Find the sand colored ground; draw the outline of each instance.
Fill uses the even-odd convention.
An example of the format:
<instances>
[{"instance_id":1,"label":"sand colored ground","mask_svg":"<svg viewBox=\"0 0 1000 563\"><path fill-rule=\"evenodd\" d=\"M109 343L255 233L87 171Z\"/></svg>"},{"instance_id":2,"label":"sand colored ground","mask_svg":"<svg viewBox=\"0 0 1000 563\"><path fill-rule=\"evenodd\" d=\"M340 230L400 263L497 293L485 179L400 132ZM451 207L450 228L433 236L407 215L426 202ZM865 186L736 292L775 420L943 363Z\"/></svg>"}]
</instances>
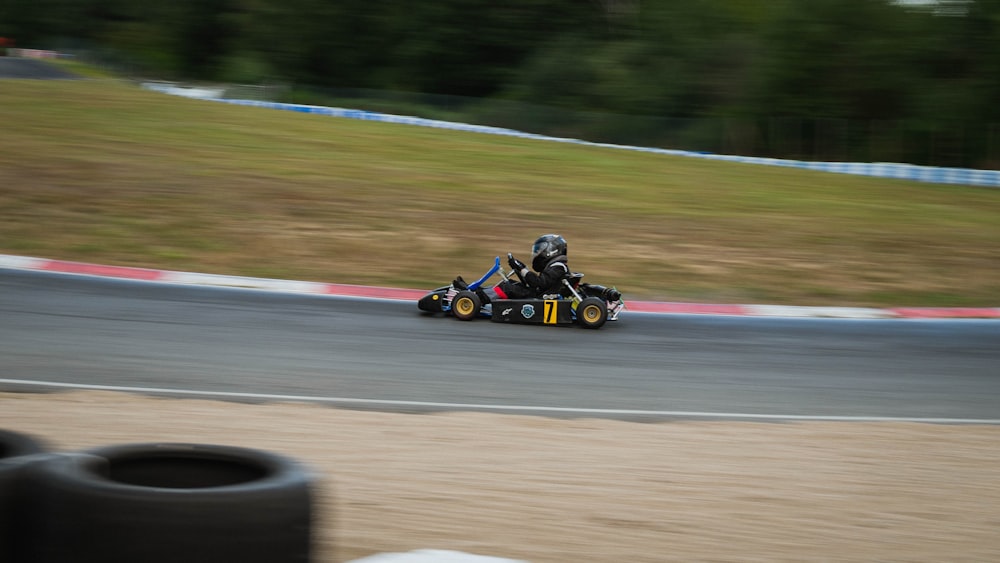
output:
<instances>
[{"instance_id":1,"label":"sand colored ground","mask_svg":"<svg viewBox=\"0 0 1000 563\"><path fill-rule=\"evenodd\" d=\"M39 436L54 450L67 451L109 444L174 441L233 445L263 449L295 457L313 468L320 480L317 562L347 561L376 553L432 548L545 562L836 561L1000 562L1000 427L890 423L786 423L678 422L649 424L586 419L573 420L477 413L401 414L355 411L296 404L257 405L158 398L106 392L71 392L52 394L0 393L0 427Z\"/></svg>"}]
</instances>

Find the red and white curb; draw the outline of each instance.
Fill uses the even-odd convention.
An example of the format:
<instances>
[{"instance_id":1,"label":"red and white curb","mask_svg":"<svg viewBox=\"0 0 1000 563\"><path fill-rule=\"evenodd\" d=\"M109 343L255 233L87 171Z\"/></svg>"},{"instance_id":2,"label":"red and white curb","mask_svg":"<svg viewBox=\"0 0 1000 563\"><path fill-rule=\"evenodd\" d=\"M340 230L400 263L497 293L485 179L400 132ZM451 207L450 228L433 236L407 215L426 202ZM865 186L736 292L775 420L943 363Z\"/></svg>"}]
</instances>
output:
<instances>
[{"instance_id":1,"label":"red and white curb","mask_svg":"<svg viewBox=\"0 0 1000 563\"><path fill-rule=\"evenodd\" d=\"M427 293L428 289L408 289L220 275L119 266L115 266L0 254L0 268L41 271L175 284L240 288L281 292L410 301L415 301ZM890 319L896 318L919 319L973 318L980 319L1000 319L1000 307L992 308L901 307L889 308L792 306L749 304L715 304L643 301L627 300L627 311L647 313L772 317L817 318Z\"/></svg>"}]
</instances>

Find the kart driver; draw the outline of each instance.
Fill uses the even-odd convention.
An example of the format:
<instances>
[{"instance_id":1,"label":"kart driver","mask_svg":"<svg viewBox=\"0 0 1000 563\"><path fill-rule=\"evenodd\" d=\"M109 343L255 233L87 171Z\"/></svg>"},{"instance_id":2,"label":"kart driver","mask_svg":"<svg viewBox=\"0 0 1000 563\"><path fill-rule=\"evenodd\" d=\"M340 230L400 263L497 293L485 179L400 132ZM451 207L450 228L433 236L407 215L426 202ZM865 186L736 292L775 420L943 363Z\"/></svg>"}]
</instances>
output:
<instances>
[{"instance_id":1,"label":"kart driver","mask_svg":"<svg viewBox=\"0 0 1000 563\"><path fill-rule=\"evenodd\" d=\"M558 234L546 234L537 238L531 248L531 264L534 272L518 259L510 255L508 259L508 265L523 278L523 283L512 280L504 280L492 288L480 289L476 291L484 305L495 299L519 299L537 297L547 294L559 293L562 287L562 279L569 273L566 240ZM453 282L459 289L464 289L465 282L460 277Z\"/></svg>"}]
</instances>

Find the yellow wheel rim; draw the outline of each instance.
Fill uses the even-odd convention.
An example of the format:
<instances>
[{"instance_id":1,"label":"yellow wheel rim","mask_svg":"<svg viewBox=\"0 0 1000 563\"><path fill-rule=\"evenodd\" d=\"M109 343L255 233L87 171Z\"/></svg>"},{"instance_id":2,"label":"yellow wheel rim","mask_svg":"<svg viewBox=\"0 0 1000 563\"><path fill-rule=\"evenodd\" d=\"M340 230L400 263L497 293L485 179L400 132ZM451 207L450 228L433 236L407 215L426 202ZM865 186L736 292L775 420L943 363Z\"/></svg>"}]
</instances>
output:
<instances>
[{"instance_id":1,"label":"yellow wheel rim","mask_svg":"<svg viewBox=\"0 0 1000 563\"><path fill-rule=\"evenodd\" d=\"M461 315L466 316L472 314L474 311L474 304L470 298L466 297L462 297L457 300L454 305L455 310Z\"/></svg>"},{"instance_id":2,"label":"yellow wheel rim","mask_svg":"<svg viewBox=\"0 0 1000 563\"><path fill-rule=\"evenodd\" d=\"M599 320L601 316L601 312L599 307L595 305L589 305L585 307L582 313L582 317L586 322L591 323L595 322Z\"/></svg>"}]
</instances>

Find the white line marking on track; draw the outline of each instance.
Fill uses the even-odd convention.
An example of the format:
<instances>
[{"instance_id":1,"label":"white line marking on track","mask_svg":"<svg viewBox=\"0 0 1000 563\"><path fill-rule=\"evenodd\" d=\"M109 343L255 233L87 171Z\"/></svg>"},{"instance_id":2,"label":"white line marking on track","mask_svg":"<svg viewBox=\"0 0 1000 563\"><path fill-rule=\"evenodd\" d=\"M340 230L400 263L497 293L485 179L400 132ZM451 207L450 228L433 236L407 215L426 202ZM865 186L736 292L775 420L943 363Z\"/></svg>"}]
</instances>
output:
<instances>
[{"instance_id":1,"label":"white line marking on track","mask_svg":"<svg viewBox=\"0 0 1000 563\"><path fill-rule=\"evenodd\" d=\"M183 396L215 398L320 403L334 405L356 405L490 411L507 411L523 413L576 415L581 416L593 415L670 418L739 419L786 421L898 422L945 424L975 424L1000 425L1000 419L975 419L953 418L857 416L774 414L612 409L512 405L502 405L394 400L355 398L212 391L143 387L118 386L10 379L0 379L0 384L47 388L112 391L145 394L161 394Z\"/></svg>"}]
</instances>

